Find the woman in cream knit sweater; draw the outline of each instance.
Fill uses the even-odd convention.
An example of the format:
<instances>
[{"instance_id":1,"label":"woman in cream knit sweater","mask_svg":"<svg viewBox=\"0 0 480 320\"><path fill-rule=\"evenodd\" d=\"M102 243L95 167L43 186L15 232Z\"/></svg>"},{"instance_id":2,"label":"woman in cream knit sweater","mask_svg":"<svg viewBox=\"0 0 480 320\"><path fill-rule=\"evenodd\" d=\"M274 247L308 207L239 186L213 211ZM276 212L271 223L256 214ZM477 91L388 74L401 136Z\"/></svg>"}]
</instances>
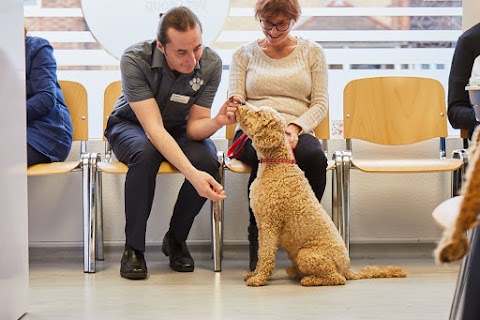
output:
<instances>
[{"instance_id":1,"label":"woman in cream knit sweater","mask_svg":"<svg viewBox=\"0 0 480 320\"><path fill-rule=\"evenodd\" d=\"M277 110L285 119L288 125L286 132L290 139L298 165L305 173L317 198L321 200L325 189L327 160L320 142L314 135L313 130L325 117L328 110L327 71L324 53L321 46L317 43L290 35L293 24L299 19L301 9L297 0L258 0L255 6L255 17L260 23L264 38L246 44L238 48L233 55L230 72L229 95L234 96L258 106L269 106ZM258 232L254 215L250 208L250 225L248 229L250 245L250 269L254 270L257 262L258 240ZM256 153L249 140L238 158L252 167L252 172L249 181L248 188L257 175L258 161ZM241 130L237 130L235 140L242 134Z\"/></svg>"}]
</instances>

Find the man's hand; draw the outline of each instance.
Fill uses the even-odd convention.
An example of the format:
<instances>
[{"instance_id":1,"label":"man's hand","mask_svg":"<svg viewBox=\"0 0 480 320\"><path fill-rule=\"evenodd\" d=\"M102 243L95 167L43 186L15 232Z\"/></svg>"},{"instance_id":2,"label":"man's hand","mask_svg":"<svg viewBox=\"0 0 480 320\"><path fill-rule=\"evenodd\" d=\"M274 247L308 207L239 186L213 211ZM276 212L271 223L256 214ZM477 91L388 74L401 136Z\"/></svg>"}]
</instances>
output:
<instances>
[{"instance_id":1,"label":"man's hand","mask_svg":"<svg viewBox=\"0 0 480 320\"><path fill-rule=\"evenodd\" d=\"M223 104L214 120L221 126L228 125L235 123L236 123L236 120L235 113L239 104L243 102L242 100L236 97L232 96Z\"/></svg>"},{"instance_id":2,"label":"man's hand","mask_svg":"<svg viewBox=\"0 0 480 320\"><path fill-rule=\"evenodd\" d=\"M221 184L216 181L212 176L207 173L202 171L196 170L192 175L187 178L197 191L200 196L208 199L213 201L217 201L224 200L226 197L225 192Z\"/></svg>"}]
</instances>

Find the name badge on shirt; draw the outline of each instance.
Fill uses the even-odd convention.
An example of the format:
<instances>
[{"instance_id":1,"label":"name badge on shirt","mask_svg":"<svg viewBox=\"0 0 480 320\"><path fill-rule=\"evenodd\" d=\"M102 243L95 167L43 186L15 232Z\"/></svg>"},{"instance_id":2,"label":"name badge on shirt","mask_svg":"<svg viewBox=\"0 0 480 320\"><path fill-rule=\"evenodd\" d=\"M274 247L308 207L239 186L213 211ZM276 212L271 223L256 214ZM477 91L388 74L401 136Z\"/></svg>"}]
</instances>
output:
<instances>
[{"instance_id":1,"label":"name badge on shirt","mask_svg":"<svg viewBox=\"0 0 480 320\"><path fill-rule=\"evenodd\" d=\"M190 98L191 97L183 95L177 94L172 94L170 98L171 101L180 103L187 104L189 102Z\"/></svg>"}]
</instances>

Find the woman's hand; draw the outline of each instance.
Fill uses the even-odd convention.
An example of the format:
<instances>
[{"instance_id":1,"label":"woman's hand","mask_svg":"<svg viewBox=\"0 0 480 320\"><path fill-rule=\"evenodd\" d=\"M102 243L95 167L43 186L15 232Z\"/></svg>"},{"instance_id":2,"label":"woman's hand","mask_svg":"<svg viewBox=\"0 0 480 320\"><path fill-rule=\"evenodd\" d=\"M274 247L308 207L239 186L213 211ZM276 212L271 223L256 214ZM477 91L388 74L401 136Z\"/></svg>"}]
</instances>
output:
<instances>
[{"instance_id":1,"label":"woman's hand","mask_svg":"<svg viewBox=\"0 0 480 320\"><path fill-rule=\"evenodd\" d=\"M289 124L291 125L288 125L285 131L285 132L287 135L290 145L292 149L295 149L298 143L298 135L301 130L302 129L298 126L294 124Z\"/></svg>"}]
</instances>

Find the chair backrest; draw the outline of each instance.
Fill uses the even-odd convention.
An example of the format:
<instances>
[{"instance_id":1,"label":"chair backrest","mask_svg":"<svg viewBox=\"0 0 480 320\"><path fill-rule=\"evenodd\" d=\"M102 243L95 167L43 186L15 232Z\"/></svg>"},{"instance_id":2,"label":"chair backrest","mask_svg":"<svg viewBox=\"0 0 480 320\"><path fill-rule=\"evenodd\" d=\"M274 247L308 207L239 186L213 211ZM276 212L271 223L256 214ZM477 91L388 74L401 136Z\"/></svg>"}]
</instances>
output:
<instances>
[{"instance_id":1,"label":"chair backrest","mask_svg":"<svg viewBox=\"0 0 480 320\"><path fill-rule=\"evenodd\" d=\"M328 141L330 138L330 128L329 113L327 110L327 113L325 117L315 129L314 128L315 136L319 139L320 139L324 141ZM226 126L226 138L229 142L234 139L235 133L236 123L231 125Z\"/></svg>"},{"instance_id":2,"label":"chair backrest","mask_svg":"<svg viewBox=\"0 0 480 320\"><path fill-rule=\"evenodd\" d=\"M73 130L73 141L88 141L88 115L87 92L85 88L82 84L73 81L59 80L59 84L62 90L64 98L70 114L72 120Z\"/></svg>"},{"instance_id":3,"label":"chair backrest","mask_svg":"<svg viewBox=\"0 0 480 320\"><path fill-rule=\"evenodd\" d=\"M448 136L445 94L442 84L436 80L427 78L391 76L393 77L380 77L359 79L349 82L344 89L344 137L347 141L347 147L350 139L359 139L375 143L387 145L400 145L414 143L437 137L444 138Z\"/></svg>"},{"instance_id":4,"label":"chair backrest","mask_svg":"<svg viewBox=\"0 0 480 320\"><path fill-rule=\"evenodd\" d=\"M102 133L105 129L107 124L108 118L112 111L115 104L119 97L121 93L122 87L120 79L119 81L115 81L109 84L107 87L104 92L104 99L103 122L103 129ZM106 139L103 135L103 140L105 141Z\"/></svg>"}]
</instances>

